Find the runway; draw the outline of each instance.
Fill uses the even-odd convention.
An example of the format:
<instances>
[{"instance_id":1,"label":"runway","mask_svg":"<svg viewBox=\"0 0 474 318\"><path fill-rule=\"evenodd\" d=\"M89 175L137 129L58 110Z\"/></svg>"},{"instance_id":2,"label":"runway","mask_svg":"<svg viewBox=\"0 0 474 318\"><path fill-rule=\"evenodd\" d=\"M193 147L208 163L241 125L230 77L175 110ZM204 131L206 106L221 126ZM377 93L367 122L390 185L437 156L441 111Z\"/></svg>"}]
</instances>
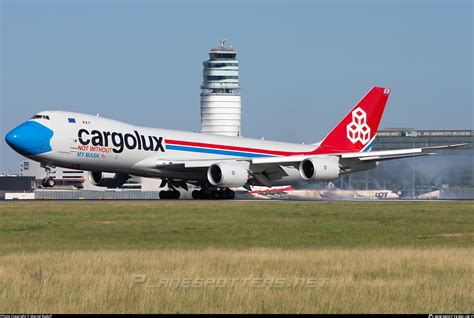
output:
<instances>
[{"instance_id":1,"label":"runway","mask_svg":"<svg viewBox=\"0 0 474 318\"><path fill-rule=\"evenodd\" d=\"M299 202L304 203L312 202L316 203L331 202L364 202L371 203L382 202L386 203L415 202L430 202L434 203L451 202L474 202L474 200L463 200L441 199L434 200L420 199L381 199L377 200L361 199L319 199L315 200L309 199L244 199L222 200L197 200L189 199L169 200L155 199L157 200L143 199L35 199L31 200L0 200L0 204L10 203L31 202L43 203L60 202L68 202L72 203L79 202L123 202L176 202L220 202L218 203L227 202L233 202L237 203L242 202L254 202L258 203L273 202L292 202L297 203Z\"/></svg>"}]
</instances>

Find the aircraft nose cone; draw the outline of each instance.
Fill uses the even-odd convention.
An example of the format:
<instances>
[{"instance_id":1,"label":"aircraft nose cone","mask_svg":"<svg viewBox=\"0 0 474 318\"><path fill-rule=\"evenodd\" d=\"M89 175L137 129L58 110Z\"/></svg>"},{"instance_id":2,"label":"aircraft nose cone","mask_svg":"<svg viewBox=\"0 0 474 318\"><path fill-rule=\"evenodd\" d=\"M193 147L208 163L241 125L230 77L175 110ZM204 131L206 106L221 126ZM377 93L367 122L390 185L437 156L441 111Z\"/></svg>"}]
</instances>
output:
<instances>
[{"instance_id":1,"label":"aircraft nose cone","mask_svg":"<svg viewBox=\"0 0 474 318\"><path fill-rule=\"evenodd\" d=\"M52 150L50 143L50 141L53 135L53 131L41 124L33 121L28 121L8 132L5 138L7 144L13 149L19 153L26 156L31 155L36 155L47 152Z\"/></svg>"}]
</instances>

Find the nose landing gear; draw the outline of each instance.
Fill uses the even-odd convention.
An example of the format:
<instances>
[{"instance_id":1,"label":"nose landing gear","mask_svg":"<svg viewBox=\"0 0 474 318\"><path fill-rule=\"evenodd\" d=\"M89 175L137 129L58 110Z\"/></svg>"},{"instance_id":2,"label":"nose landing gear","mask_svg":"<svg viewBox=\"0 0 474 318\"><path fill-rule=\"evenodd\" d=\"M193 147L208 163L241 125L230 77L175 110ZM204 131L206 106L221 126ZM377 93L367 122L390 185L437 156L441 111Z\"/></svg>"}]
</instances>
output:
<instances>
[{"instance_id":1,"label":"nose landing gear","mask_svg":"<svg viewBox=\"0 0 474 318\"><path fill-rule=\"evenodd\" d=\"M51 170L52 167L42 163L41 166L42 167L44 168L46 173L46 177L42 180L42 183L41 183L44 188L50 188L54 187L56 183L53 177L50 176Z\"/></svg>"},{"instance_id":2,"label":"nose landing gear","mask_svg":"<svg viewBox=\"0 0 474 318\"><path fill-rule=\"evenodd\" d=\"M42 186L45 188L50 188L54 187L56 183L54 179L51 177L45 177L42 181Z\"/></svg>"}]
</instances>

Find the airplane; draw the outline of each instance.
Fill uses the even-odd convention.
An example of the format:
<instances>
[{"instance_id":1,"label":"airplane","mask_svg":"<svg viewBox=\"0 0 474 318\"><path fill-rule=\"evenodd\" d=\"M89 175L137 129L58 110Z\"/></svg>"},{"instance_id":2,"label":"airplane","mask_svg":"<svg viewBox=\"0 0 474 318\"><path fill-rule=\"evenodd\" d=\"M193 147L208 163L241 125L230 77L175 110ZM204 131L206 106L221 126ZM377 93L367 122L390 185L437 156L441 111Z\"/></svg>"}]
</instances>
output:
<instances>
[{"instance_id":1,"label":"airplane","mask_svg":"<svg viewBox=\"0 0 474 318\"><path fill-rule=\"evenodd\" d=\"M42 182L43 187L54 187L55 181L50 175L50 169L57 166L88 171L88 178L93 185L117 189L133 176L162 179L160 187L168 186L169 191L160 190L160 199L180 199L179 187L188 191L188 184L198 188L192 192L193 199L234 199L235 193L232 188L244 187L250 191L254 185L266 187L292 185L302 181L331 181L344 174L376 168L380 161L434 154L434 150L462 147L466 144L394 150L371 151L379 124L391 89L380 87L373 87L344 117L334 129L320 142L313 144L299 144L171 130L140 127L114 120L86 114L61 111L42 111L9 132L5 137L7 144L19 154L41 163L46 175ZM106 177L103 173L114 173L113 177Z\"/></svg>"},{"instance_id":2,"label":"airplane","mask_svg":"<svg viewBox=\"0 0 474 318\"><path fill-rule=\"evenodd\" d=\"M258 199L280 199L285 200L290 199L295 200L377 200L400 199L398 194L390 190L345 190L336 188L332 182L329 182L326 188L320 189L299 189L291 186L274 188L261 190L254 190L247 193L251 197Z\"/></svg>"}]
</instances>

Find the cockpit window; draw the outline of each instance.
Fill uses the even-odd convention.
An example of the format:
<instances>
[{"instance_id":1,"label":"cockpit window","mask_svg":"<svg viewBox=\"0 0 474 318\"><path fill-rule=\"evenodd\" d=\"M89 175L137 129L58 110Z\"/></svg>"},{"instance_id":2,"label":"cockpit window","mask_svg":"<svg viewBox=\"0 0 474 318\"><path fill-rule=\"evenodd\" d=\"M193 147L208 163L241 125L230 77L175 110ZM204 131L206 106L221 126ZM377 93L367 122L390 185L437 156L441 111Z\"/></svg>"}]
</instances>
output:
<instances>
[{"instance_id":1,"label":"cockpit window","mask_svg":"<svg viewBox=\"0 0 474 318\"><path fill-rule=\"evenodd\" d=\"M50 120L50 117L47 115L37 115L39 114L35 115L30 119L41 119L41 118L43 119Z\"/></svg>"}]
</instances>

